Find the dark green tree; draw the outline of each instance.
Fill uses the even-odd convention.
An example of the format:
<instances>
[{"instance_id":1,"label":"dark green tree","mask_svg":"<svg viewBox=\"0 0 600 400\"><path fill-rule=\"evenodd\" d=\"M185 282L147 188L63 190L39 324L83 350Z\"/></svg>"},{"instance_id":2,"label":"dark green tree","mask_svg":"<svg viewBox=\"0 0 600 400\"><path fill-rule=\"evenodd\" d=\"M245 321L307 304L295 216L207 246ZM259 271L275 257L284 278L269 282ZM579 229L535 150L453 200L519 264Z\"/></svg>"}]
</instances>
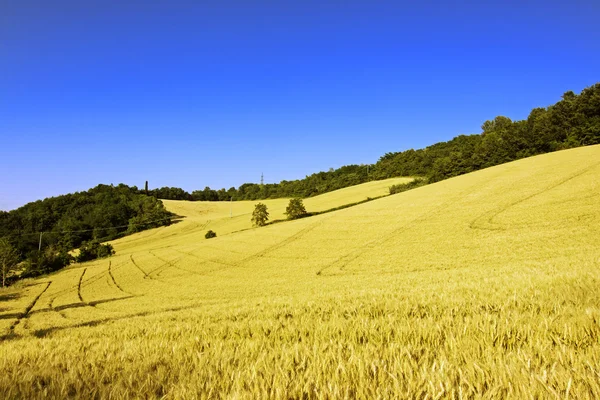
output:
<instances>
[{"instance_id":1,"label":"dark green tree","mask_svg":"<svg viewBox=\"0 0 600 400\"><path fill-rule=\"evenodd\" d=\"M307 215L307 212L303 203L303 200L299 198L290 199L288 206L286 208L285 214L287 215L287 219L290 220L301 218Z\"/></svg>"},{"instance_id":2,"label":"dark green tree","mask_svg":"<svg viewBox=\"0 0 600 400\"><path fill-rule=\"evenodd\" d=\"M255 207L254 211L253 211L251 220L253 225L256 226L264 226L269 216L266 205L262 203L257 203Z\"/></svg>"}]
</instances>

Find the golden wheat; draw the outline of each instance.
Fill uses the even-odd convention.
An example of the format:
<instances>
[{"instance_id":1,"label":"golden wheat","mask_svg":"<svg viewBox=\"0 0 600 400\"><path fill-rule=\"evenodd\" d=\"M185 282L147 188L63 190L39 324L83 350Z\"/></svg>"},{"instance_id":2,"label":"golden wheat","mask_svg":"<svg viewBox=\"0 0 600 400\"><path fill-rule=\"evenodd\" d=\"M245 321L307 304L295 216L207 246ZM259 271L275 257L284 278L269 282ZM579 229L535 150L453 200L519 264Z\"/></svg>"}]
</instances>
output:
<instances>
[{"instance_id":1,"label":"golden wheat","mask_svg":"<svg viewBox=\"0 0 600 400\"><path fill-rule=\"evenodd\" d=\"M228 203L204 212L211 204L166 204L175 211L189 215L185 222L115 241L117 254L109 259L82 264L1 292L0 317L6 338L0 343L0 395L4 398L54 397L267 398L600 398L600 145L539 156L483 170L342 210L289 222L228 234L239 229L230 223ZM286 203L276 199L268 208L279 214ZM218 238L204 240L206 229L217 230ZM234 202L240 215L252 209ZM202 223L207 220L216 221L214 227Z\"/></svg>"}]
</instances>

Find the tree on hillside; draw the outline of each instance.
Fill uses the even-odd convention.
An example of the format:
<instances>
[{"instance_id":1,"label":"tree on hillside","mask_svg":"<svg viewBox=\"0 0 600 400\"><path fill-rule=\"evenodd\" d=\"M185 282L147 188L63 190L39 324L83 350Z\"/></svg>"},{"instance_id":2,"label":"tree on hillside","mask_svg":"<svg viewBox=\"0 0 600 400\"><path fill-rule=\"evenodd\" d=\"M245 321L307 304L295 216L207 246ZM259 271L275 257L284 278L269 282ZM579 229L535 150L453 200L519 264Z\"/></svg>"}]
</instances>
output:
<instances>
[{"instance_id":1,"label":"tree on hillside","mask_svg":"<svg viewBox=\"0 0 600 400\"><path fill-rule=\"evenodd\" d=\"M6 280L9 275L16 267L19 260L19 256L17 252L7 239L3 238L5 239L0 239L0 272L2 276L2 287L6 287Z\"/></svg>"},{"instance_id":2,"label":"tree on hillside","mask_svg":"<svg viewBox=\"0 0 600 400\"><path fill-rule=\"evenodd\" d=\"M257 203L255 207L254 211L253 211L251 220L254 226L263 226L265 225L269 215L266 204L261 203Z\"/></svg>"},{"instance_id":3,"label":"tree on hillside","mask_svg":"<svg viewBox=\"0 0 600 400\"><path fill-rule=\"evenodd\" d=\"M303 204L303 200L299 198L290 199L289 203L286 209L285 214L287 215L287 219L291 220L300 218L306 216L307 212Z\"/></svg>"}]
</instances>

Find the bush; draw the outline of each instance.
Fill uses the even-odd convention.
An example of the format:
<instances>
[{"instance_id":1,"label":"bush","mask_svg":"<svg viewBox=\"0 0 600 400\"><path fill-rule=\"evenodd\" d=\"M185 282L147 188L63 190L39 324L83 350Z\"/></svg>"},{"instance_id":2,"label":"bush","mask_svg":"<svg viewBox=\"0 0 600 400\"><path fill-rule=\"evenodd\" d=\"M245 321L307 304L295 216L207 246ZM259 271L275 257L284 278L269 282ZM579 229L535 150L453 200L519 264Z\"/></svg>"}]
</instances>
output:
<instances>
[{"instance_id":1,"label":"bush","mask_svg":"<svg viewBox=\"0 0 600 400\"><path fill-rule=\"evenodd\" d=\"M285 214L287 215L287 219L291 220L301 218L307 216L307 212L303 203L302 199L298 198L290 199L289 203L286 209Z\"/></svg>"},{"instance_id":2,"label":"bush","mask_svg":"<svg viewBox=\"0 0 600 400\"><path fill-rule=\"evenodd\" d=\"M390 195L399 193L425 185L429 182L425 179L421 178L417 178L407 183L393 185L389 187L389 191Z\"/></svg>"},{"instance_id":3,"label":"bush","mask_svg":"<svg viewBox=\"0 0 600 400\"><path fill-rule=\"evenodd\" d=\"M83 262L93 260L99 258L104 258L113 255L115 252L111 244L102 244L96 241L92 241L88 242L79 248L79 253L76 258L75 257L76 262Z\"/></svg>"},{"instance_id":4,"label":"bush","mask_svg":"<svg viewBox=\"0 0 600 400\"><path fill-rule=\"evenodd\" d=\"M217 236L216 232L215 232L211 230L210 230L206 232L205 237L207 239L213 238Z\"/></svg>"}]
</instances>

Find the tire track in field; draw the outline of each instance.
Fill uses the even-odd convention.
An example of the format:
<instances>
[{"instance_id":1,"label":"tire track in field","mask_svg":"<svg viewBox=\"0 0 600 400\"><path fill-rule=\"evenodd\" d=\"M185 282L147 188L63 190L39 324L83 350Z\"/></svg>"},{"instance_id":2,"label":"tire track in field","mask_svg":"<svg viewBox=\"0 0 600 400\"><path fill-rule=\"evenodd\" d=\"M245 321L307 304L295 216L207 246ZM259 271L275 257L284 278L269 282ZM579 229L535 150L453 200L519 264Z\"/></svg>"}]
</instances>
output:
<instances>
[{"instance_id":1,"label":"tire track in field","mask_svg":"<svg viewBox=\"0 0 600 400\"><path fill-rule=\"evenodd\" d=\"M165 262L169 264L168 267L182 271L186 273L187 274L202 275L204 274L199 273L196 271L188 270L184 268L177 266L176 261L177 261L183 258L185 256L181 256L177 258L170 262L170 261L165 260L160 257L156 256L156 257ZM159 276L168 268L164 268L159 273L158 271L157 276ZM165 279L171 278L173 277L168 277Z\"/></svg>"},{"instance_id":2,"label":"tire track in field","mask_svg":"<svg viewBox=\"0 0 600 400\"><path fill-rule=\"evenodd\" d=\"M513 207L517 205L525 202L533 198L545 193L581 176L600 165L600 161L580 170L575 173L552 184L538 191L506 205L484 213L472 220L469 226L472 229L486 230L490 231L507 229L507 228L498 223L494 223L494 218Z\"/></svg>"},{"instance_id":3,"label":"tire track in field","mask_svg":"<svg viewBox=\"0 0 600 400\"><path fill-rule=\"evenodd\" d=\"M144 279L149 279L154 280L154 278L152 277L144 270L137 264L133 257L133 254L130 254L130 259L134 266L140 270L144 275Z\"/></svg>"},{"instance_id":4,"label":"tire track in field","mask_svg":"<svg viewBox=\"0 0 600 400\"><path fill-rule=\"evenodd\" d=\"M87 303L88 302L83 301L81 293L81 288L89 284L96 282L107 274L106 271L93 276L84 282L83 277L88 267L85 267L83 272L79 279L78 283L75 285L61 290L57 292L51 294L47 304L47 309L41 311L51 311L56 313L65 319L71 319L61 310L65 308L62 306L54 307L54 303L57 298L74 291L77 290L78 295L79 299L84 305L95 306L95 301ZM133 294L120 289L125 293L129 295L133 295ZM109 261L109 267L112 273L111 261ZM123 263L118 265L124 265Z\"/></svg>"},{"instance_id":5,"label":"tire track in field","mask_svg":"<svg viewBox=\"0 0 600 400\"><path fill-rule=\"evenodd\" d=\"M306 227L295 233L283 240L262 250L247 257L239 261L237 266L240 266L246 263L255 259L263 257L298 240L300 239L310 232L323 224L323 222L332 217L327 217Z\"/></svg>"},{"instance_id":6,"label":"tire track in field","mask_svg":"<svg viewBox=\"0 0 600 400\"><path fill-rule=\"evenodd\" d=\"M157 280L158 278L162 272L170 267L177 269L180 269L174 263L183 257L178 257L170 261L158 256L151 250L149 250L148 253L162 262L163 264L153 270L149 272L149 274L156 273Z\"/></svg>"},{"instance_id":7,"label":"tire track in field","mask_svg":"<svg viewBox=\"0 0 600 400\"><path fill-rule=\"evenodd\" d=\"M94 307L95 309L95 305L87 302L83 299L81 292L82 284L84 276L87 270L85 267L79 279L77 290L78 297L83 306ZM97 275L103 276L104 274L102 273L100 274ZM100 279L101 278L98 278L93 281L96 281ZM94 277L89 279L88 282L92 279L96 277Z\"/></svg>"},{"instance_id":8,"label":"tire track in field","mask_svg":"<svg viewBox=\"0 0 600 400\"><path fill-rule=\"evenodd\" d=\"M76 290L80 290L80 287L84 287L88 284L94 283L103 277L108 273L102 272L90 278L85 282L80 282L75 285L61 290L52 294L52 296L48 303L48 308L54 308L53 305L54 301L59 297L63 295Z\"/></svg>"},{"instance_id":9,"label":"tire track in field","mask_svg":"<svg viewBox=\"0 0 600 400\"><path fill-rule=\"evenodd\" d=\"M112 272L112 263L109 259L108 269L108 273L110 277L110 278L116 287L122 292L128 294L133 294L124 290L117 282Z\"/></svg>"},{"instance_id":10,"label":"tire track in field","mask_svg":"<svg viewBox=\"0 0 600 400\"><path fill-rule=\"evenodd\" d=\"M85 327L93 327L115 321L129 320L133 318L143 318L149 316L153 316L160 315L172 312L176 312L186 310L200 309L206 305L205 303L198 303L184 306L172 307L163 309L143 311L126 315L122 315L114 317L110 317L78 323L66 326L54 327L36 330L32 332L33 337L43 338L48 336L55 332L57 332ZM11 334L4 337L0 337L0 339L19 337L18 335Z\"/></svg>"},{"instance_id":11,"label":"tire track in field","mask_svg":"<svg viewBox=\"0 0 600 400\"><path fill-rule=\"evenodd\" d=\"M85 302L82 297L81 292L82 281L85 274L87 270L85 267L79 279L77 290L78 297L81 302L84 303L86 303Z\"/></svg>"},{"instance_id":12,"label":"tire track in field","mask_svg":"<svg viewBox=\"0 0 600 400\"><path fill-rule=\"evenodd\" d=\"M185 255L201 260L202 264L211 263L222 265L224 267L213 268L209 270L204 273L196 271L187 270L179 267L177 268L197 275L205 276L211 273L219 271L230 268L234 268L238 266L238 265L228 263L220 261L213 259L204 259L194 254L175 249L173 250Z\"/></svg>"},{"instance_id":13,"label":"tire track in field","mask_svg":"<svg viewBox=\"0 0 600 400\"><path fill-rule=\"evenodd\" d=\"M86 266L83 272L79 279L78 284L61 290L52 294L52 296L49 300L48 304L48 308L57 312L64 318L69 318L61 312L55 310L61 307L54 308L54 302L57 298L76 290L79 298L81 291L81 287L84 287L88 284L94 283L106 275L106 272L99 273L90 278L85 282L82 281L84 275L87 268Z\"/></svg>"},{"instance_id":14,"label":"tire track in field","mask_svg":"<svg viewBox=\"0 0 600 400\"><path fill-rule=\"evenodd\" d=\"M40 298L47 290L53 281L49 281L46 286L34 299L26 308L24 312L19 315L16 320L12 323L8 329L9 333L4 335L0 337L0 340L3 340L14 334L14 329L20 324L22 320L28 318L31 311L35 306Z\"/></svg>"},{"instance_id":15,"label":"tire track in field","mask_svg":"<svg viewBox=\"0 0 600 400\"><path fill-rule=\"evenodd\" d=\"M319 276L324 276L323 272L330 270L338 266L339 274L333 273L325 274L328 276L333 276L338 275L344 272L347 265L365 254L394 239L399 234L411 228L416 224L427 220L436 216L442 215L445 210L459 201L459 200L472 193L480 187L480 185L474 185L457 194L454 199L445 202L429 211L424 213L405 223L401 226L392 230L383 237L374 239L341 256L337 259L321 268L315 274Z\"/></svg>"}]
</instances>

